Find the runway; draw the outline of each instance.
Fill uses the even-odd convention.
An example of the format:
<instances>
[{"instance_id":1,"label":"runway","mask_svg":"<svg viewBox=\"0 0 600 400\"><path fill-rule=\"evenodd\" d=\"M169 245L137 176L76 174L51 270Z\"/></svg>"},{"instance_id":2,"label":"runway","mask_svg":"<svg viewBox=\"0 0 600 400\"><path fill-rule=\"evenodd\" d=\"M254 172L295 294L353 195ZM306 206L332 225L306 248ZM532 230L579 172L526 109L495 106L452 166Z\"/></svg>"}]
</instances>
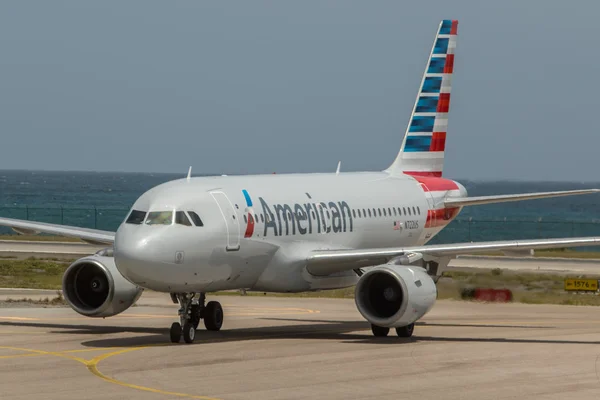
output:
<instances>
[{"instance_id":1,"label":"runway","mask_svg":"<svg viewBox=\"0 0 600 400\"><path fill-rule=\"evenodd\" d=\"M519 398L560 399L568 398L597 399L600 394L600 308L588 307L480 303L440 301L417 327L413 339L403 339L393 336L376 340L350 300L227 296L219 298L227 312L224 330L216 333L199 330L196 343L172 345L168 341L168 327L175 319L177 307L164 294L144 294L138 305L119 316L97 320L79 316L68 308L0 308L0 391L2 399L56 398L65 399L153 399L176 398L217 399L337 399L364 398L389 400L390 396L406 399L500 399Z\"/></svg>"}]
</instances>

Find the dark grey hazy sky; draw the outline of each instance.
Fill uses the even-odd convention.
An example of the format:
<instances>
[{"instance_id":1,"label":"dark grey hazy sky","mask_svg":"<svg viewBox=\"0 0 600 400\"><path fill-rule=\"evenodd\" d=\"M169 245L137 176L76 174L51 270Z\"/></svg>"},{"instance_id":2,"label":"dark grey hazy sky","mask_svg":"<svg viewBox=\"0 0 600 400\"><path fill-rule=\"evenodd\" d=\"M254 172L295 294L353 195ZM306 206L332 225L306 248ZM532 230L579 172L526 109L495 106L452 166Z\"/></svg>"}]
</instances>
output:
<instances>
[{"instance_id":1,"label":"dark grey hazy sky","mask_svg":"<svg viewBox=\"0 0 600 400\"><path fill-rule=\"evenodd\" d=\"M341 158L343 171L385 169L397 153L439 20L460 19L444 175L480 179L594 180L598 178L600 138L595 121L600 109L600 54L598 50L600 2L594 1L314 1L50 1L4 1L0 3L0 169L32 169L185 172L190 164L196 173L245 173L333 171Z\"/></svg>"}]
</instances>

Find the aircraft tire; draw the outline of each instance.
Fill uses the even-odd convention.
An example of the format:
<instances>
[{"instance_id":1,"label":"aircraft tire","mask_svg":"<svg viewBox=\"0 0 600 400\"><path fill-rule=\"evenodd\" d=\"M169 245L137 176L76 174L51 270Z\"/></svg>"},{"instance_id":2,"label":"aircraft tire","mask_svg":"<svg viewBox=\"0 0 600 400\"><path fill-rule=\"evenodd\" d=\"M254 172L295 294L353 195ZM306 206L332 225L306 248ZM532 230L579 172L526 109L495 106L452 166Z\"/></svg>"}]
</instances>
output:
<instances>
[{"instance_id":1,"label":"aircraft tire","mask_svg":"<svg viewBox=\"0 0 600 400\"><path fill-rule=\"evenodd\" d=\"M220 303L216 301L209 301L204 310L203 317L205 326L207 330L212 331L219 331L223 324L224 317L224 313L222 307Z\"/></svg>"},{"instance_id":2,"label":"aircraft tire","mask_svg":"<svg viewBox=\"0 0 600 400\"><path fill-rule=\"evenodd\" d=\"M183 336L185 343L193 343L195 336L195 329L193 324L189 321L185 323L183 327Z\"/></svg>"},{"instance_id":3,"label":"aircraft tire","mask_svg":"<svg viewBox=\"0 0 600 400\"><path fill-rule=\"evenodd\" d=\"M373 324L371 324L371 328L374 336L377 337L385 337L389 334L390 328L378 326Z\"/></svg>"},{"instance_id":4,"label":"aircraft tire","mask_svg":"<svg viewBox=\"0 0 600 400\"><path fill-rule=\"evenodd\" d=\"M182 333L182 328L180 324L181 323L175 322L171 325L170 332L170 339L172 343L179 343Z\"/></svg>"},{"instance_id":5,"label":"aircraft tire","mask_svg":"<svg viewBox=\"0 0 600 400\"><path fill-rule=\"evenodd\" d=\"M396 332L399 337L402 337L407 338L412 336L414 331L414 323L413 323L403 327L398 327L396 328Z\"/></svg>"}]
</instances>

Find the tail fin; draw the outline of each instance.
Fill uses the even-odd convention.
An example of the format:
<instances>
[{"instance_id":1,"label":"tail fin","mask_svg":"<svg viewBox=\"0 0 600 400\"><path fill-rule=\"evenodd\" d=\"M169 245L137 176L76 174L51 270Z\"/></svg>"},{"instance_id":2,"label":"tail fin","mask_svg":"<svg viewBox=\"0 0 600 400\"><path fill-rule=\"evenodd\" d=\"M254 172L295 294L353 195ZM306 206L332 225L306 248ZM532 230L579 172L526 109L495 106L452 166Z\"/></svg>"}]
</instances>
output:
<instances>
[{"instance_id":1,"label":"tail fin","mask_svg":"<svg viewBox=\"0 0 600 400\"><path fill-rule=\"evenodd\" d=\"M400 151L392 165L386 171L395 174L404 174L424 176L438 176L442 175L450 98L451 80L453 69L458 20L443 20L440 24L421 84L420 88L404 138Z\"/></svg>"}]
</instances>

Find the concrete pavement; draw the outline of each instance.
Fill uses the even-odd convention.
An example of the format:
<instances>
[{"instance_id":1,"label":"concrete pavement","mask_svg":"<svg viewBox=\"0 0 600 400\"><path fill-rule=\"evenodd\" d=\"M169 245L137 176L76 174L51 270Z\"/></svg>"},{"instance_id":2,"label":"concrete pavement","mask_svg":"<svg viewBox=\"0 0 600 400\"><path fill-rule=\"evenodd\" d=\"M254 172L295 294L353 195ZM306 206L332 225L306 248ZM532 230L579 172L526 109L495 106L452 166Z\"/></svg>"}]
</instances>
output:
<instances>
[{"instance_id":1,"label":"concrete pavement","mask_svg":"<svg viewBox=\"0 0 600 400\"><path fill-rule=\"evenodd\" d=\"M479 304L467 302L442 301L419 323L411 340L392 336L375 339L351 300L278 298L249 296L220 298L227 315L222 332L198 331L196 344L169 344L168 327L176 318L176 307L165 294L145 293L137 306L116 317L101 319L84 318L69 309L13 308L0 310L0 398L5 399L56 398L65 399L160 399L183 398L220 399L391 399L500 399L517 398L540 399L597 399L600 395L600 308L586 307L509 304Z\"/></svg>"}]
</instances>

